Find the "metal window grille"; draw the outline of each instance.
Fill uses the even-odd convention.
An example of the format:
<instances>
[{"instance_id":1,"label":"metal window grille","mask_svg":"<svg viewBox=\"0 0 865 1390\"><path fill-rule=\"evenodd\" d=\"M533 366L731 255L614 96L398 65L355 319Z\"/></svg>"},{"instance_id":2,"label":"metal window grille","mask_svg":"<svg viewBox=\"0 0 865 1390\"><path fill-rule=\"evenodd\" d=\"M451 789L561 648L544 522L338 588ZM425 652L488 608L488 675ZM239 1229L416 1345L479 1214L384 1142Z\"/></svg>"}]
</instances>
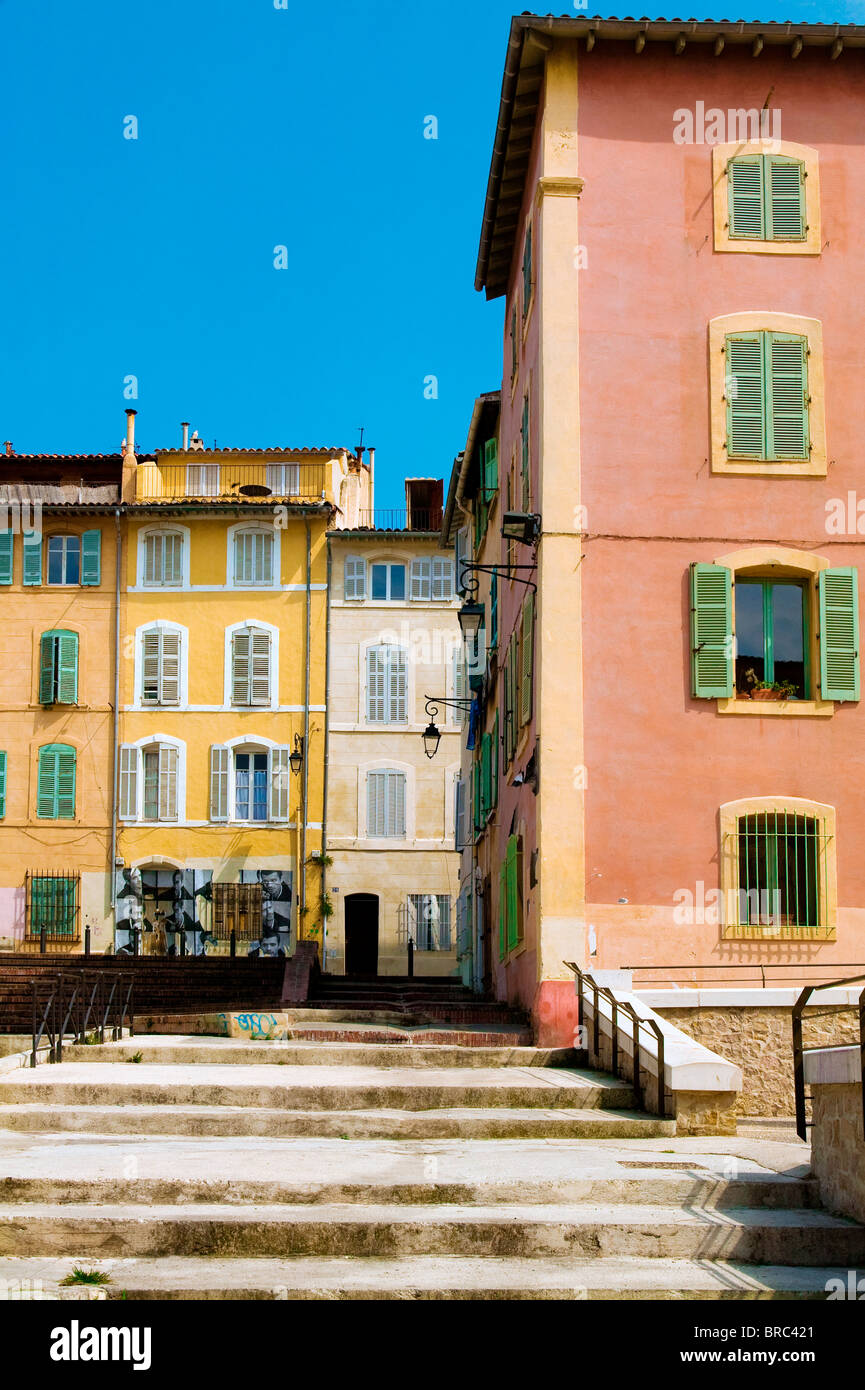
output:
<instances>
[{"instance_id":1,"label":"metal window grille","mask_svg":"<svg viewBox=\"0 0 865 1390\"><path fill-rule=\"evenodd\" d=\"M67 943L80 941L80 878L77 874L65 872L35 872L27 871L25 878L26 918L26 939L40 939L43 926L47 941Z\"/></svg>"},{"instance_id":2,"label":"metal window grille","mask_svg":"<svg viewBox=\"0 0 865 1390\"><path fill-rule=\"evenodd\" d=\"M257 941L261 935L262 913L262 891L260 883L214 883L212 891L213 910L212 919L212 933L218 941L228 941L233 929L237 941Z\"/></svg>"},{"instance_id":3,"label":"metal window grille","mask_svg":"<svg viewBox=\"0 0 865 1390\"><path fill-rule=\"evenodd\" d=\"M401 944L406 944L410 936L418 951L449 951L451 947L451 905L448 895L424 894L410 894L406 903L400 908L399 937Z\"/></svg>"},{"instance_id":4,"label":"metal window grille","mask_svg":"<svg viewBox=\"0 0 865 1390\"><path fill-rule=\"evenodd\" d=\"M728 852L732 854L734 868L732 901L727 906L725 934L758 938L794 938L799 935L828 936L829 849L832 839L822 818L780 808L738 817L737 829L728 836Z\"/></svg>"}]
</instances>

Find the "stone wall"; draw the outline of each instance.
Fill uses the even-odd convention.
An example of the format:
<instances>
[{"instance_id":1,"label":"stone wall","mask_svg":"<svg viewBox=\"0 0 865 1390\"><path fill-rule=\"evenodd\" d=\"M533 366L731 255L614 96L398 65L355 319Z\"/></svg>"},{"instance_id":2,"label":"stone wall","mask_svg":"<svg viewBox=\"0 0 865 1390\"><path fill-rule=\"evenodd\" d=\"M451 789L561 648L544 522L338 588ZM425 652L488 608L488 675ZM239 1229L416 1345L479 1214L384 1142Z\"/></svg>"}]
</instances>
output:
<instances>
[{"instance_id":1,"label":"stone wall","mask_svg":"<svg viewBox=\"0 0 865 1390\"><path fill-rule=\"evenodd\" d=\"M653 1003L656 1012L709 1049L743 1069L743 1088L735 1103L736 1114L758 1116L788 1116L794 1113L791 1006L732 1006L669 1008ZM805 1010L803 1025L804 1047L815 1047L858 1041L858 1030L855 1012L840 1006L816 1006Z\"/></svg>"},{"instance_id":2,"label":"stone wall","mask_svg":"<svg viewBox=\"0 0 865 1390\"><path fill-rule=\"evenodd\" d=\"M818 1084L812 1086L812 1168L818 1180L822 1202L830 1211L865 1222L865 1137L863 1133L862 1084Z\"/></svg>"}]
</instances>

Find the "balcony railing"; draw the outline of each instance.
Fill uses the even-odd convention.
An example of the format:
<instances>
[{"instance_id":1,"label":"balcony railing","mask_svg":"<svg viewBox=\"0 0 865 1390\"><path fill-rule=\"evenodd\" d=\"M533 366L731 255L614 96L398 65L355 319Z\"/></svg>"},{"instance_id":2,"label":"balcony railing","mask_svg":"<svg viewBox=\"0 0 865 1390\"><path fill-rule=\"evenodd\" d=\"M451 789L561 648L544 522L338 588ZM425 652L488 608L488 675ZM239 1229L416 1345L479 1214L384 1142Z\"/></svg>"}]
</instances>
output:
<instances>
[{"instance_id":1,"label":"balcony railing","mask_svg":"<svg viewBox=\"0 0 865 1390\"><path fill-rule=\"evenodd\" d=\"M439 531L442 527L442 507L430 509L365 509L358 512L357 528L364 528L386 530Z\"/></svg>"},{"instance_id":2,"label":"balcony railing","mask_svg":"<svg viewBox=\"0 0 865 1390\"><path fill-rule=\"evenodd\" d=\"M254 463L227 461L201 463L192 461L180 463L141 462L136 469L136 501L204 500L270 503L275 502L314 502L328 499L331 483L331 470L328 464L321 462Z\"/></svg>"}]
</instances>

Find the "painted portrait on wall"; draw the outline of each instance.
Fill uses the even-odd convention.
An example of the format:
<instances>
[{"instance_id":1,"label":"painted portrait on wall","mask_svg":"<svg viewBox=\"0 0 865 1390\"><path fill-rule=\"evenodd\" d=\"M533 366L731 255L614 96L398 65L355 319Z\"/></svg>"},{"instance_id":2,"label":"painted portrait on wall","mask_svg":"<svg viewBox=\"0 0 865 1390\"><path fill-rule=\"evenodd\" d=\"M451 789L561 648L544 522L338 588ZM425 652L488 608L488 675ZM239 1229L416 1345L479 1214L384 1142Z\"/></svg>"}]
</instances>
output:
<instances>
[{"instance_id":1,"label":"painted portrait on wall","mask_svg":"<svg viewBox=\"0 0 865 1390\"><path fill-rule=\"evenodd\" d=\"M138 932L138 952L144 955L203 955L214 940L209 930L212 887L212 869L195 869L122 867L118 872L116 880L116 913L115 950L117 954L134 954L134 932Z\"/></svg>"}]
</instances>

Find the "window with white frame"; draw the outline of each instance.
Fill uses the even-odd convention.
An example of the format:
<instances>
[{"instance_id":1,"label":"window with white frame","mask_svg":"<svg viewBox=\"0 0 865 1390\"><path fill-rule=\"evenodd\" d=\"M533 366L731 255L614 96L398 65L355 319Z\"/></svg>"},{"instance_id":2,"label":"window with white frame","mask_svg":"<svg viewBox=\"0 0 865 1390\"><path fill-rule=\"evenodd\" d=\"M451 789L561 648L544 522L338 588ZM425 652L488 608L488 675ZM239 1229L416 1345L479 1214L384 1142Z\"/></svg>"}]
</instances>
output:
<instances>
[{"instance_id":1,"label":"window with white frame","mask_svg":"<svg viewBox=\"0 0 865 1390\"><path fill-rule=\"evenodd\" d=\"M454 563L452 557L440 556L414 557L411 566L411 577L410 596L413 601L439 602L450 600L454 595Z\"/></svg>"},{"instance_id":2,"label":"window with white frame","mask_svg":"<svg viewBox=\"0 0 865 1390\"><path fill-rule=\"evenodd\" d=\"M346 555L344 563L344 599L349 600L363 600L366 596L366 561L362 556Z\"/></svg>"},{"instance_id":3,"label":"window with white frame","mask_svg":"<svg viewBox=\"0 0 865 1390\"><path fill-rule=\"evenodd\" d=\"M274 496L288 497L300 495L300 465L296 463L273 463L266 465L266 485Z\"/></svg>"},{"instance_id":4,"label":"window with white frame","mask_svg":"<svg viewBox=\"0 0 865 1390\"><path fill-rule=\"evenodd\" d=\"M400 601L405 599L406 593L406 564L398 563L375 562L371 566L371 599L381 601Z\"/></svg>"},{"instance_id":5,"label":"window with white frame","mask_svg":"<svg viewBox=\"0 0 865 1390\"><path fill-rule=\"evenodd\" d=\"M407 901L409 934L417 949L421 951L449 951L451 947L451 929L450 900L448 896L435 894L410 894Z\"/></svg>"},{"instance_id":6,"label":"window with white frame","mask_svg":"<svg viewBox=\"0 0 865 1390\"><path fill-rule=\"evenodd\" d=\"M47 584L52 585L78 585L80 581L81 555L81 538L77 535L55 535L48 538L47 549Z\"/></svg>"},{"instance_id":7,"label":"window with white frame","mask_svg":"<svg viewBox=\"0 0 865 1390\"><path fill-rule=\"evenodd\" d=\"M393 769L378 769L367 773L367 836L373 838L406 838L406 776L404 772Z\"/></svg>"},{"instance_id":8,"label":"window with white frame","mask_svg":"<svg viewBox=\"0 0 865 1390\"><path fill-rule=\"evenodd\" d=\"M179 820L179 748L173 745L155 742L144 746L124 745L120 747L120 819L133 821L170 822Z\"/></svg>"},{"instance_id":9,"label":"window with white frame","mask_svg":"<svg viewBox=\"0 0 865 1390\"><path fill-rule=\"evenodd\" d=\"M367 720L371 723L407 723L407 672L406 649L397 646L382 645L367 648Z\"/></svg>"},{"instance_id":10,"label":"window with white frame","mask_svg":"<svg viewBox=\"0 0 865 1390\"><path fill-rule=\"evenodd\" d=\"M258 587L272 585L274 581L274 535L273 531L245 530L234 533L233 578L235 585L254 586Z\"/></svg>"},{"instance_id":11,"label":"window with white frame","mask_svg":"<svg viewBox=\"0 0 865 1390\"><path fill-rule=\"evenodd\" d=\"M186 490L186 496L215 497L220 496L220 476L221 470L219 464L187 463Z\"/></svg>"},{"instance_id":12,"label":"window with white frame","mask_svg":"<svg viewBox=\"0 0 865 1390\"><path fill-rule=\"evenodd\" d=\"M160 587L181 586L183 581L183 551L184 537L181 532L173 531L149 532L144 539L144 564L143 583L147 586Z\"/></svg>"},{"instance_id":13,"label":"window with white frame","mask_svg":"<svg viewBox=\"0 0 865 1390\"><path fill-rule=\"evenodd\" d=\"M149 705L178 705L181 698L181 633L177 631L156 626L143 632L141 638L141 703Z\"/></svg>"},{"instance_id":14,"label":"window with white frame","mask_svg":"<svg viewBox=\"0 0 865 1390\"><path fill-rule=\"evenodd\" d=\"M271 687L272 679L272 647L271 634L267 629L250 626L236 629L231 638L231 703L236 706L266 706L272 703Z\"/></svg>"},{"instance_id":15,"label":"window with white frame","mask_svg":"<svg viewBox=\"0 0 865 1390\"><path fill-rule=\"evenodd\" d=\"M211 749L210 782L210 821L236 821L253 824L257 823L287 821L289 817L290 749L288 745L267 748L259 744L245 744L241 746L214 745Z\"/></svg>"}]
</instances>

